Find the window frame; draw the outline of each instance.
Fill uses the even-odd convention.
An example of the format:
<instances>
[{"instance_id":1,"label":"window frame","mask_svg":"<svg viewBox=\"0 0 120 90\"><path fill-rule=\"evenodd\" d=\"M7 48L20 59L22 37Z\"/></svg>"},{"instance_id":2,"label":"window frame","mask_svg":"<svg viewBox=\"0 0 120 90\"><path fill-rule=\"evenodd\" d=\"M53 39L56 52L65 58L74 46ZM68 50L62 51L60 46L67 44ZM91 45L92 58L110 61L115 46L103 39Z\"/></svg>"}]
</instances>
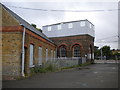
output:
<instances>
[{"instance_id":1,"label":"window frame","mask_svg":"<svg viewBox=\"0 0 120 90\"><path fill-rule=\"evenodd\" d=\"M66 57L67 55L67 50L65 45L62 45L60 48L60 57Z\"/></svg>"},{"instance_id":2,"label":"window frame","mask_svg":"<svg viewBox=\"0 0 120 90\"><path fill-rule=\"evenodd\" d=\"M79 45L75 45L73 48L73 57L81 57L81 55L79 54L81 54L80 50L80 46ZM77 50L76 47L79 47Z\"/></svg>"}]
</instances>

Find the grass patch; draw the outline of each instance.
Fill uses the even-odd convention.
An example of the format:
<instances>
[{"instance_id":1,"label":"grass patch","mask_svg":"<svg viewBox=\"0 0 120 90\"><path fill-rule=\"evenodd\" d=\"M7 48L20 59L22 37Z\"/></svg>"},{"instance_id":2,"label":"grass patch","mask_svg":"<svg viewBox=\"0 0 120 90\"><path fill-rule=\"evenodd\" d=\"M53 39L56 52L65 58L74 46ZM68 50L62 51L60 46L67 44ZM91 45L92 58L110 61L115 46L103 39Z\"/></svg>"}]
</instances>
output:
<instances>
[{"instance_id":1,"label":"grass patch","mask_svg":"<svg viewBox=\"0 0 120 90\"><path fill-rule=\"evenodd\" d=\"M61 68L61 70L74 68L85 66L92 64L90 63L92 62L88 62L80 65L76 65L68 67L65 67Z\"/></svg>"},{"instance_id":2,"label":"grass patch","mask_svg":"<svg viewBox=\"0 0 120 90\"><path fill-rule=\"evenodd\" d=\"M80 65L73 65L75 66L64 67L59 70L69 69L73 68L80 67Z\"/></svg>"},{"instance_id":3,"label":"grass patch","mask_svg":"<svg viewBox=\"0 0 120 90\"><path fill-rule=\"evenodd\" d=\"M87 62L85 63L78 66L86 66L92 64L91 62Z\"/></svg>"}]
</instances>

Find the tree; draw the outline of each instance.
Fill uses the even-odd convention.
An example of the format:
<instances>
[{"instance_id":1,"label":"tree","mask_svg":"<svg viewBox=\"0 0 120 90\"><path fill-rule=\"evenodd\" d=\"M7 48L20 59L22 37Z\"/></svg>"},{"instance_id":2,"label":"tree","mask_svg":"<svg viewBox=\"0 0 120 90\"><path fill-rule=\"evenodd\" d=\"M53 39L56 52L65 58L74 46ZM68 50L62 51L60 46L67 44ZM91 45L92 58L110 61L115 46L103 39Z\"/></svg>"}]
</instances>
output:
<instances>
[{"instance_id":1,"label":"tree","mask_svg":"<svg viewBox=\"0 0 120 90\"><path fill-rule=\"evenodd\" d=\"M36 27L38 25L34 24L30 24L39 31L42 32L42 30Z\"/></svg>"},{"instance_id":2,"label":"tree","mask_svg":"<svg viewBox=\"0 0 120 90\"><path fill-rule=\"evenodd\" d=\"M112 54L111 49L110 51L110 46L104 46L100 49L102 49L102 55L107 57L106 58L106 59L110 59L110 57Z\"/></svg>"}]
</instances>

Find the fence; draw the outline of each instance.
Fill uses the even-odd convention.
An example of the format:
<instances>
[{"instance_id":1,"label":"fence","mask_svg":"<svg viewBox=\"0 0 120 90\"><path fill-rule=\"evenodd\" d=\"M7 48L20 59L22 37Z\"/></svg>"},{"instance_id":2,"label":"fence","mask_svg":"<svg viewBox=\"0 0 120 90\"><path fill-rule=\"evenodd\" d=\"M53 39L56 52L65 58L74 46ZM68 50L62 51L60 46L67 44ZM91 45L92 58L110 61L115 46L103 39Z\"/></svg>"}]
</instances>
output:
<instances>
[{"instance_id":1,"label":"fence","mask_svg":"<svg viewBox=\"0 0 120 90\"><path fill-rule=\"evenodd\" d=\"M49 60L48 58L48 62L47 60L46 65L49 65L50 64L57 68L69 67L72 66L79 65L85 63L86 63L86 59L84 58L56 58L52 60L51 59Z\"/></svg>"}]
</instances>

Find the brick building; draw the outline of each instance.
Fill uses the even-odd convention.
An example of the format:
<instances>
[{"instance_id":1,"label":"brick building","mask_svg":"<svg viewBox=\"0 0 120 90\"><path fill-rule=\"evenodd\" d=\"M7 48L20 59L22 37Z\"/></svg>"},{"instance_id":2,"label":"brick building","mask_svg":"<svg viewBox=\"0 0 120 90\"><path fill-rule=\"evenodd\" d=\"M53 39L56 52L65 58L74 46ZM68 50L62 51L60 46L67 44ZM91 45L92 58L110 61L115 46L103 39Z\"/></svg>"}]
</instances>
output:
<instances>
[{"instance_id":1,"label":"brick building","mask_svg":"<svg viewBox=\"0 0 120 90\"><path fill-rule=\"evenodd\" d=\"M0 9L2 10L2 14L0 18L1 20L2 18L2 25L0 29L0 35L2 32L2 73L3 79L16 78L21 76L30 75L32 67L39 66L45 63L50 59L56 58L56 56L59 58L80 58L86 60L93 60L94 58L94 53L93 55L94 47L94 25L90 22L87 20L81 20L68 22L64 22L50 25L43 26L43 33L32 26L27 22L13 12L5 6L1 4L0 5Z\"/></svg>"},{"instance_id":2,"label":"brick building","mask_svg":"<svg viewBox=\"0 0 120 90\"><path fill-rule=\"evenodd\" d=\"M0 8L2 11L2 19L2 29L0 29L0 33L2 33L2 70L3 80L5 79L12 78L16 78L21 76L28 75L31 73L31 68L44 64L48 59L49 58L55 58L56 46L51 40L40 31L39 31L24 20L9 9L5 6L1 4L0 3Z\"/></svg>"},{"instance_id":3,"label":"brick building","mask_svg":"<svg viewBox=\"0 0 120 90\"><path fill-rule=\"evenodd\" d=\"M64 58L62 57L69 58L78 58L78 57L82 59L91 60L95 59L94 58L94 33L95 33L94 29L94 25L90 22L87 20L79 20L77 21L65 22L49 25L43 26L43 31L57 46L57 57L62 58L60 57Z\"/></svg>"}]
</instances>

